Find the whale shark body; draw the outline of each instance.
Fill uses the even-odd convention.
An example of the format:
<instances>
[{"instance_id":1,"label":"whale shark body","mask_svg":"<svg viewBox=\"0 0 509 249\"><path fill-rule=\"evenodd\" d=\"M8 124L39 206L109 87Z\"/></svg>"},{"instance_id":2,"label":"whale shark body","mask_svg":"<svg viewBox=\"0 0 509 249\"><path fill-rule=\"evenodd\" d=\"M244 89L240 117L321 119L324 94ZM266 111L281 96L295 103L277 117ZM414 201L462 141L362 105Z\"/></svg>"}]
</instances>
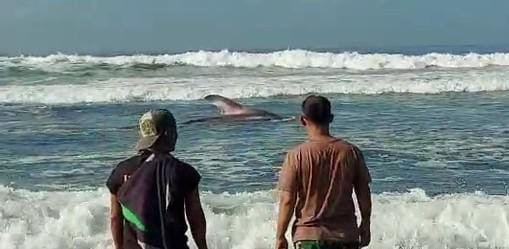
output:
<instances>
[{"instance_id":1,"label":"whale shark body","mask_svg":"<svg viewBox=\"0 0 509 249\"><path fill-rule=\"evenodd\" d=\"M256 109L250 107L244 106L232 100L222 96L218 95L207 95L204 99L208 101L217 107L219 111L220 115L212 117L208 117L187 121L186 124L193 123L213 121L232 121L269 120L278 120L283 118L278 115L264 110Z\"/></svg>"}]
</instances>

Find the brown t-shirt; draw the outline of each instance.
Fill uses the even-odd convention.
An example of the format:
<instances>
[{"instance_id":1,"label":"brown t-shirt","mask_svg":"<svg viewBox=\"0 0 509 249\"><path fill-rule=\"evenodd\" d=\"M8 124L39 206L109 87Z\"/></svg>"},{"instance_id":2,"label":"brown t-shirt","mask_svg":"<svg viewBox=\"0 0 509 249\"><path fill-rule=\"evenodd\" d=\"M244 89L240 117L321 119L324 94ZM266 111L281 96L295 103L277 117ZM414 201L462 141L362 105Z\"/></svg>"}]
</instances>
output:
<instances>
[{"instance_id":1,"label":"brown t-shirt","mask_svg":"<svg viewBox=\"0 0 509 249\"><path fill-rule=\"evenodd\" d=\"M293 241L311 240L357 242L359 237L358 227L356 222L355 209L352 196L353 189L361 184L367 184L372 180L365 164L362 153L356 146L340 139L329 139L331 140L309 141L304 143L291 150L287 155L281 171L279 182L279 190L298 194L295 212L296 218L292 231Z\"/></svg>"}]
</instances>

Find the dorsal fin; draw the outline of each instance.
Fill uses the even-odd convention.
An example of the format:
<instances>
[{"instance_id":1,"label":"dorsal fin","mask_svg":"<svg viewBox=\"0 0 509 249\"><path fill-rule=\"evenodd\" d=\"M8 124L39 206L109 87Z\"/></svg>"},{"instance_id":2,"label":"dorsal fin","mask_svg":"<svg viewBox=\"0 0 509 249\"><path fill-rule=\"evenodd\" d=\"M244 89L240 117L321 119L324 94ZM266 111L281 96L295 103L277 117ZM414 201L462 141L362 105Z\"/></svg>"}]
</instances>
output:
<instances>
[{"instance_id":1,"label":"dorsal fin","mask_svg":"<svg viewBox=\"0 0 509 249\"><path fill-rule=\"evenodd\" d=\"M217 107L222 115L232 115L241 113L243 111L244 107L240 104L232 100L219 95L209 95L205 97L205 100L207 100Z\"/></svg>"}]
</instances>

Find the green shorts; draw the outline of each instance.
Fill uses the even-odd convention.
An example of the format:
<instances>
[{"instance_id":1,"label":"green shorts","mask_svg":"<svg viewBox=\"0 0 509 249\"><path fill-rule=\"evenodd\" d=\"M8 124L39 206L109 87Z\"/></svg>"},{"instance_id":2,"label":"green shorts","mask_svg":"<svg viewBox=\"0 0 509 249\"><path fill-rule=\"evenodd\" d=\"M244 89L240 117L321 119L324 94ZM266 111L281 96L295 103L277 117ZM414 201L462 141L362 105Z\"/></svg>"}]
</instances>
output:
<instances>
[{"instance_id":1,"label":"green shorts","mask_svg":"<svg viewBox=\"0 0 509 249\"><path fill-rule=\"evenodd\" d=\"M295 244L295 249L358 249L360 248L359 243L353 242L348 243L344 242L328 241L320 241L311 240L307 241L297 241Z\"/></svg>"}]
</instances>

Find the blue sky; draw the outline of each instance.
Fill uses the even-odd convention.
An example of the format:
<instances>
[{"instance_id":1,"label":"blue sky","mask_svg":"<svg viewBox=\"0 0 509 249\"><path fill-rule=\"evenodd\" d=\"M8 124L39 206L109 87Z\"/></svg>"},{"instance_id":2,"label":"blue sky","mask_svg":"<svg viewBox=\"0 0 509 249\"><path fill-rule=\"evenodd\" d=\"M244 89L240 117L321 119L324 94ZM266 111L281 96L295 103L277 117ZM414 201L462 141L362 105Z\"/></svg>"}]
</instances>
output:
<instances>
[{"instance_id":1,"label":"blue sky","mask_svg":"<svg viewBox=\"0 0 509 249\"><path fill-rule=\"evenodd\" d=\"M327 48L360 47L387 47L435 45L455 46L459 45L498 46L509 46L509 0L198 0L1 0L0 5L0 54L44 54L57 52L98 54L105 53L177 52L186 50L213 49Z\"/></svg>"}]
</instances>

